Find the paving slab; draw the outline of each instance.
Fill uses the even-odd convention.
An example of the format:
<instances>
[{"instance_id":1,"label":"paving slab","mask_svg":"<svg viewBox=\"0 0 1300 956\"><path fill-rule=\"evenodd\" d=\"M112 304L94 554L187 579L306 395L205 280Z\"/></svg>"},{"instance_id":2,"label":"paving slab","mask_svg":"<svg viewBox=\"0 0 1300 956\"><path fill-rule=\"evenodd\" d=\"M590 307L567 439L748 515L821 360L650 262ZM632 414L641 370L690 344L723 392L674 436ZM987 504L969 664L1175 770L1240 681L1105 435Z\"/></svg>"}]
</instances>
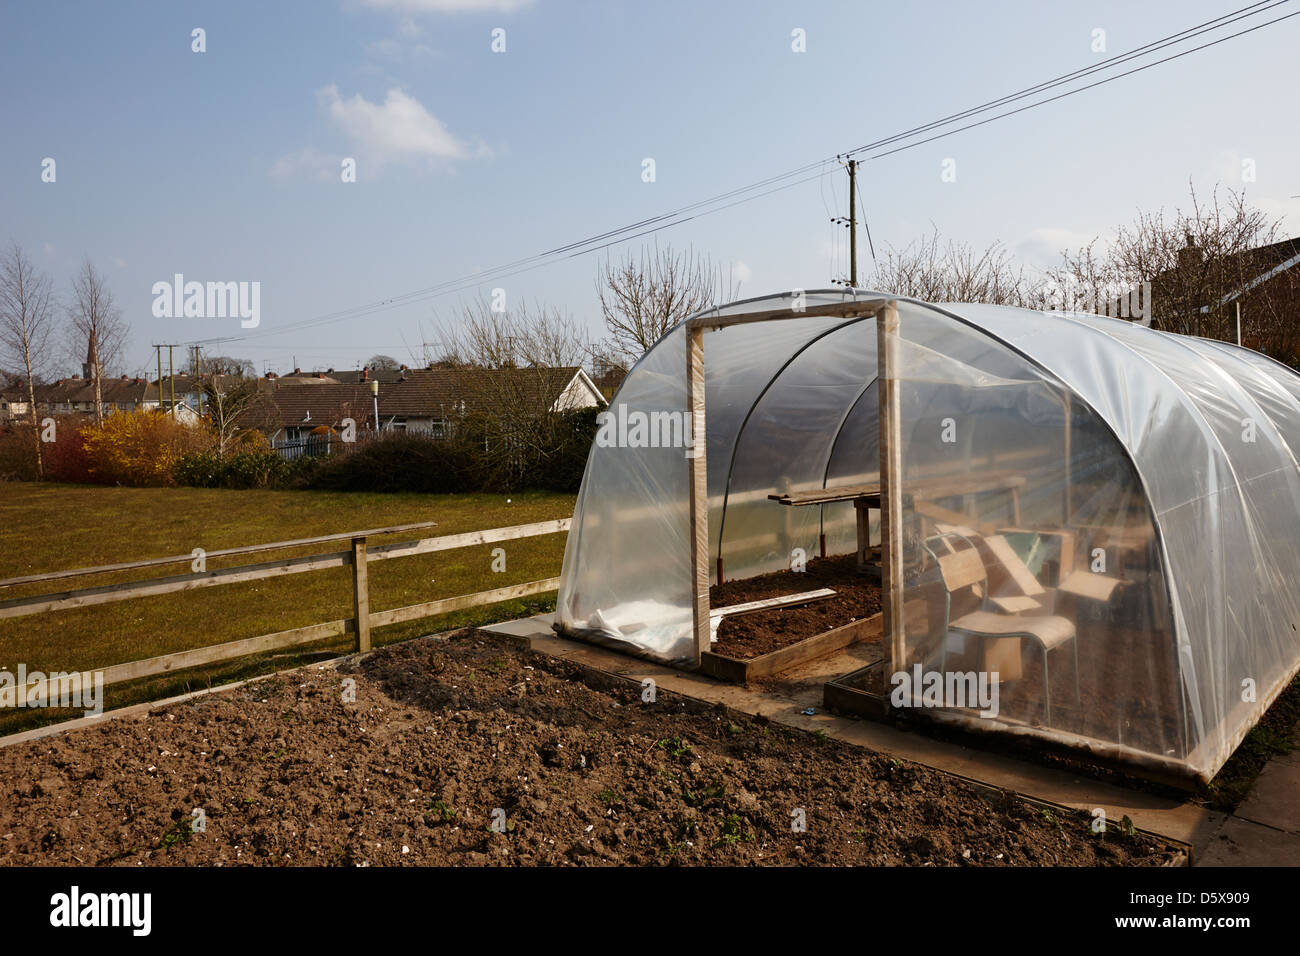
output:
<instances>
[{"instance_id":1,"label":"paving slab","mask_svg":"<svg viewBox=\"0 0 1300 956\"><path fill-rule=\"evenodd\" d=\"M1294 751L1288 754L1275 756L1268 761L1246 798L1236 810L1234 816L1292 834L1300 834L1300 751Z\"/></svg>"},{"instance_id":2,"label":"paving slab","mask_svg":"<svg viewBox=\"0 0 1300 956\"><path fill-rule=\"evenodd\" d=\"M1300 835L1285 832L1234 816L1227 819L1205 848L1199 853L1195 861L1197 866L1282 866L1291 867L1300 866Z\"/></svg>"}]
</instances>

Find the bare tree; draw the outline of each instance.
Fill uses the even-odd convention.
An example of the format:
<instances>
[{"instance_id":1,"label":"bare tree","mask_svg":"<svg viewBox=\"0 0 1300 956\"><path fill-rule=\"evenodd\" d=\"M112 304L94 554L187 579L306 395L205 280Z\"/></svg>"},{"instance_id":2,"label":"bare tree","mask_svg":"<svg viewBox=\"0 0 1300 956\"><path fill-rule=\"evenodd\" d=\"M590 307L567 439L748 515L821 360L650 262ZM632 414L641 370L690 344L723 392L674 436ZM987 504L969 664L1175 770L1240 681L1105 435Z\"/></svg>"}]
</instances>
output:
<instances>
[{"instance_id":1,"label":"bare tree","mask_svg":"<svg viewBox=\"0 0 1300 956\"><path fill-rule=\"evenodd\" d=\"M391 356L383 354L376 354L366 361L366 367L375 370L395 371L400 368L400 364L397 359Z\"/></svg>"},{"instance_id":2,"label":"bare tree","mask_svg":"<svg viewBox=\"0 0 1300 956\"><path fill-rule=\"evenodd\" d=\"M87 373L94 385L96 424L102 427L103 420L102 384L105 367L115 366L120 359L127 335L127 329L103 276L87 258L73 281L73 297L69 309L71 325L74 333L74 343L85 343Z\"/></svg>"},{"instance_id":3,"label":"bare tree","mask_svg":"<svg viewBox=\"0 0 1300 956\"><path fill-rule=\"evenodd\" d=\"M713 265L707 257L699 256L689 247L680 254L668 246L661 251L657 245L652 249L642 249L639 255L631 253L618 264L607 260L598 271L596 285L602 314L609 333L611 346L631 364L641 357L665 333L683 319L734 297L737 285Z\"/></svg>"},{"instance_id":4,"label":"bare tree","mask_svg":"<svg viewBox=\"0 0 1300 956\"><path fill-rule=\"evenodd\" d=\"M458 373L457 391L466 407L457 410L466 425L481 431L489 467L508 482L518 479L521 463L545 462L560 451L559 433L567 410L557 399L592 349L574 318L554 307L525 304L513 310L494 311L489 301L481 298L464 307L458 323L440 326L432 342L424 348L428 366Z\"/></svg>"},{"instance_id":5,"label":"bare tree","mask_svg":"<svg viewBox=\"0 0 1300 956\"><path fill-rule=\"evenodd\" d=\"M32 430L37 478L43 477L43 466L35 392L35 379L45 371L50 360L50 339L54 329L54 312L50 278L36 268L17 243L12 243L8 254L0 264L0 361L20 370L20 378L24 381Z\"/></svg>"},{"instance_id":6,"label":"bare tree","mask_svg":"<svg viewBox=\"0 0 1300 956\"><path fill-rule=\"evenodd\" d=\"M933 231L901 249L887 245L883 261L878 264L871 286L881 291L931 302L972 302L1019 306L1027 305L1031 298L1034 285L1025 275L1023 266L1014 265L1010 252L998 241L979 251L964 243L952 240L943 240L937 227L932 225Z\"/></svg>"},{"instance_id":7,"label":"bare tree","mask_svg":"<svg viewBox=\"0 0 1300 956\"><path fill-rule=\"evenodd\" d=\"M192 350L186 368L190 375L226 375L241 378L255 378L257 374L255 365L251 360L229 356L201 356L198 369L194 365Z\"/></svg>"},{"instance_id":8,"label":"bare tree","mask_svg":"<svg viewBox=\"0 0 1300 956\"><path fill-rule=\"evenodd\" d=\"M229 375L207 375L202 384L202 392L205 398L207 415L217 440L217 450L223 457L237 433L250 428L268 430L273 426L275 409L269 396L261 387L256 378Z\"/></svg>"},{"instance_id":9,"label":"bare tree","mask_svg":"<svg viewBox=\"0 0 1300 956\"><path fill-rule=\"evenodd\" d=\"M1275 243L1280 223L1247 202L1244 193L1215 187L1208 200L1200 198L1189 181L1190 209L1176 208L1170 217L1162 210L1138 213L1133 224L1119 227L1103 251L1094 251L1098 240L1078 250L1064 250L1062 264L1048 274L1054 282L1081 290L1084 298L1099 302L1114 297L1117 289L1133 289L1150 282L1151 326L1169 331L1225 339L1235 338L1235 321L1227 304L1270 265L1262 248ZM1287 297L1275 294L1286 282L1274 289L1262 289L1252 297L1252 320L1260 333L1294 341L1294 323Z\"/></svg>"}]
</instances>

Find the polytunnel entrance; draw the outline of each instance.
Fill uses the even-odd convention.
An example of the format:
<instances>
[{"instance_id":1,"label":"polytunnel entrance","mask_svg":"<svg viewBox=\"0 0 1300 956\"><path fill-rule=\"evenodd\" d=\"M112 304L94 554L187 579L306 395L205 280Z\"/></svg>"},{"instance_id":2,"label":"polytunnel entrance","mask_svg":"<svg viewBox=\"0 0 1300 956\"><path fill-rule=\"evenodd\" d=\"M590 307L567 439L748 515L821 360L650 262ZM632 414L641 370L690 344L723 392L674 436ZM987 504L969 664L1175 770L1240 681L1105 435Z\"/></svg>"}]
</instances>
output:
<instances>
[{"instance_id":1,"label":"polytunnel entrance","mask_svg":"<svg viewBox=\"0 0 1300 956\"><path fill-rule=\"evenodd\" d=\"M1220 764L1263 707L1243 714L1230 695L1246 659L1272 691L1295 668L1295 649L1237 634L1241 647L1231 645L1232 616L1214 617L1215 595L1179 591L1167 534L1217 526L1205 515L1207 486L1227 492L1221 462L1190 460L1183 474L1151 474L1152 458L1188 442L1153 425L1194 416L1196 402L1171 388L1162 396L1136 371L1132 350L1114 350L1120 332L1098 332L1080 318L984 307L896 301L897 328L882 325L891 310L885 296L835 292L749 301L705 313L671 330L632 370L611 407L684 415L693 423L693 446L592 449L568 544L556 619L560 631L690 667L713 655L720 620L709 594L730 614L725 588L738 581L780 579L779 600L800 598L800 563L849 559L881 578L884 612L875 637L877 690L896 707L969 727L1051 741L1167 777L1206 776ZM1300 423L1300 382L1276 382L1257 369L1256 397L1267 392L1272 422ZM1292 491L1300 514L1300 480L1279 478L1258 453L1259 469ZM1195 538L1183 535L1176 559L1190 566ZM1123 335L1161 335L1127 327Z\"/></svg>"}]
</instances>

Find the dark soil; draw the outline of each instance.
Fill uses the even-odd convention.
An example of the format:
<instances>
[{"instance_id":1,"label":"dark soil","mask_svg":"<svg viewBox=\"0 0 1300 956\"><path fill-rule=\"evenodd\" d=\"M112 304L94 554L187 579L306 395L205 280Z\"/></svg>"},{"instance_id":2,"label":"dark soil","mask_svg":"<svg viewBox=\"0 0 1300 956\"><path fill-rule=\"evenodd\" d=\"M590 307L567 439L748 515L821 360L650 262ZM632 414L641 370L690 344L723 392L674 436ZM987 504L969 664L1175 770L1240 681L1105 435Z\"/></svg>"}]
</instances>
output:
<instances>
[{"instance_id":1,"label":"dark soil","mask_svg":"<svg viewBox=\"0 0 1300 956\"><path fill-rule=\"evenodd\" d=\"M639 686L526 651L485 632L467 631L446 640L420 639L380 650L359 664L319 665L195 701L0 750L0 860L7 864L233 865L374 864L910 864L914 865L1153 864L1168 860L1170 851L1117 825L1101 836L1090 832L1087 814L1045 811L1009 797L990 800L978 789L927 769L664 693L644 704ZM207 829L195 833L190 824L194 808L203 809ZM799 809L806 819L807 832L791 832ZM350 680L355 682L355 701L343 700Z\"/></svg>"},{"instance_id":2,"label":"dark soil","mask_svg":"<svg viewBox=\"0 0 1300 956\"><path fill-rule=\"evenodd\" d=\"M711 607L716 608L829 587L837 592L834 597L803 606L760 611L723 619L713 649L716 653L742 660L754 658L840 626L875 615L881 611L880 586L857 570L855 554L811 560L803 572L781 571L713 586L710 590Z\"/></svg>"}]
</instances>

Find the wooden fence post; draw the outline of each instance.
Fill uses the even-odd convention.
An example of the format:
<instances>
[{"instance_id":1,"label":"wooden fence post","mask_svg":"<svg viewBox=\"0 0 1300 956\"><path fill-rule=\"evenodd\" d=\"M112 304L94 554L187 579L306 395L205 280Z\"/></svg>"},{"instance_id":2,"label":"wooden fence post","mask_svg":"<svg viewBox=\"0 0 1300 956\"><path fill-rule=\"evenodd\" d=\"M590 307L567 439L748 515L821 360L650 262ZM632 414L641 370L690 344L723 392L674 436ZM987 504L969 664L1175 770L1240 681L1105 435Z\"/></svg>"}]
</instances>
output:
<instances>
[{"instance_id":1,"label":"wooden fence post","mask_svg":"<svg viewBox=\"0 0 1300 956\"><path fill-rule=\"evenodd\" d=\"M354 599L354 613L357 638L356 649L359 653L371 650L368 587L367 550L365 537L352 538L352 552Z\"/></svg>"}]
</instances>

